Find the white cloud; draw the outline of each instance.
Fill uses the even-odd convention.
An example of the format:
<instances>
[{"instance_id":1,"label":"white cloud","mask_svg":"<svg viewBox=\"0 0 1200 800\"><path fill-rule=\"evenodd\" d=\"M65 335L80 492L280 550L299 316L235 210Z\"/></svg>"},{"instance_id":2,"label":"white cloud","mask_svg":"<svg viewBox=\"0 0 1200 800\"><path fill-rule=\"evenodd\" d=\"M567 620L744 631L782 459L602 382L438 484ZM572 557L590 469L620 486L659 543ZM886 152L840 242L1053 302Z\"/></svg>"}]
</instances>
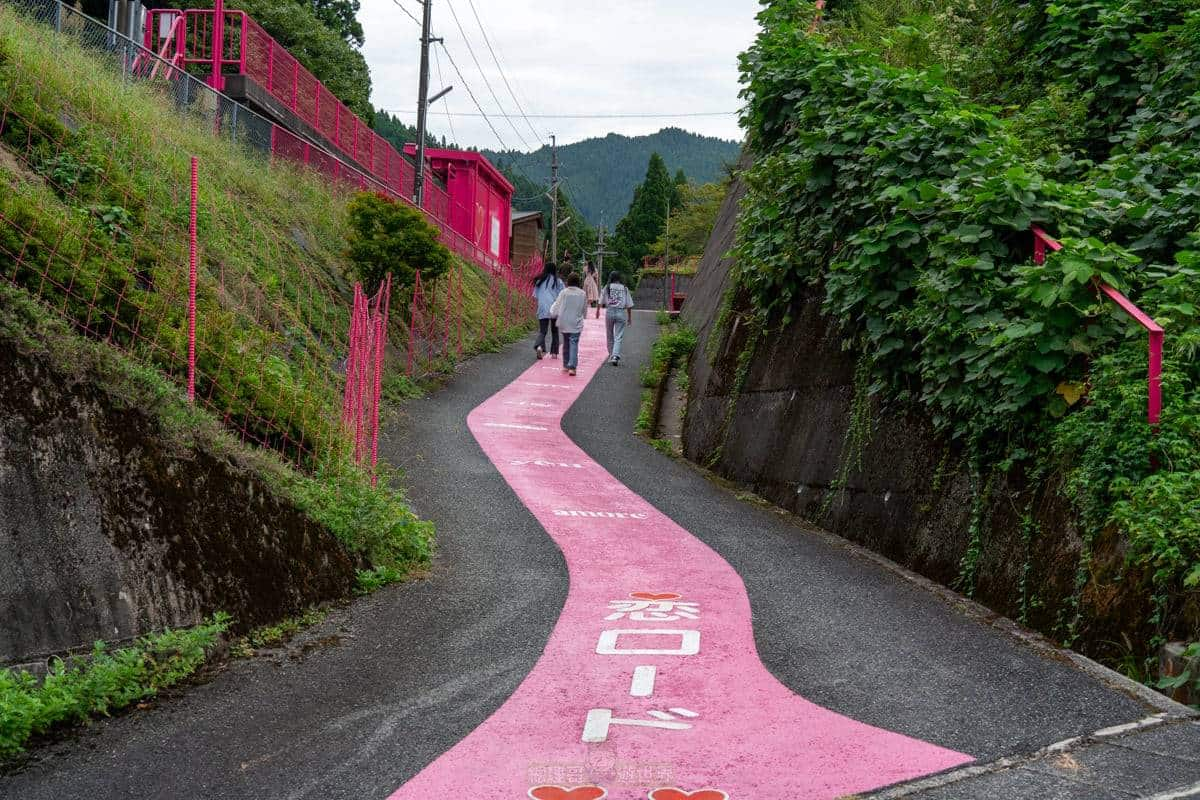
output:
<instances>
[{"instance_id":1,"label":"white cloud","mask_svg":"<svg viewBox=\"0 0 1200 800\"><path fill-rule=\"evenodd\" d=\"M565 0L558 4L520 0L472 0L509 79L527 114L664 114L735 111L739 106L737 56L754 40L758 0ZM434 34L440 36L505 145L521 149L540 146L538 139L519 115L479 30L469 0L432 0ZM367 36L363 51L372 70L374 105L393 111L410 124L415 121L419 57L419 27L390 0L362 0L361 20ZM539 136L556 133L563 144L615 131L629 135L648 134L670 125L728 139L741 139L735 116L641 119L532 119ZM455 138L460 144L494 148L501 146L483 118L456 116L448 120L445 113L478 111L444 53L440 53L442 79L431 66L433 91L444 84L456 86L450 96L436 104L429 120L432 133ZM516 130L500 114L450 12L455 11L480 64ZM397 0L417 18L422 13L419 0Z\"/></svg>"}]
</instances>

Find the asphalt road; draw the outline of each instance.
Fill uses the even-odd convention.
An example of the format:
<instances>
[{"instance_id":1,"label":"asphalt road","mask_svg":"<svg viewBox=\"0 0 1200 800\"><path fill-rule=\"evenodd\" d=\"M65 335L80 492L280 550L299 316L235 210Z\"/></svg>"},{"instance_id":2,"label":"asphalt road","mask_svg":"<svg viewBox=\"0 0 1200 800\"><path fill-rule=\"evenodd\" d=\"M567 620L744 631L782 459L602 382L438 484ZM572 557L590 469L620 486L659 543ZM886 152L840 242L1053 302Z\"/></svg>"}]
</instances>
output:
<instances>
[{"instance_id":1,"label":"asphalt road","mask_svg":"<svg viewBox=\"0 0 1200 800\"><path fill-rule=\"evenodd\" d=\"M561 611L569 584L562 554L488 461L465 426L466 414L529 366L528 344L469 362L446 389L410 405L390 429L383 454L404 469L417 512L437 521L440 549L429 578L386 590L334 614L280 657L237 662L211 681L149 709L110 720L57 744L41 748L21 771L0 778L0 797L25 800L85 798L385 798L498 709L536 662ZM602 370L568 414L563 427L578 445L626 485L722 555L744 579L754 614L755 637L762 661L780 681L809 700L850 717L968 754L983 763L1025 755L1054 742L1145 718L1162 710L1045 650L1028 644L870 558L717 487L691 467L663 456L630 433L640 394L636 372L655 334L651 317L642 314L626 338L625 366ZM975 790L963 783L960 790L930 789L930 797L1052 797L1041 787ZM1200 761L1172 759L1176 771L1160 770L1157 791L1200 779ZM1169 737L1161 756L1169 759L1183 740ZM1108 780L1099 767L1092 784Z\"/></svg>"}]
</instances>

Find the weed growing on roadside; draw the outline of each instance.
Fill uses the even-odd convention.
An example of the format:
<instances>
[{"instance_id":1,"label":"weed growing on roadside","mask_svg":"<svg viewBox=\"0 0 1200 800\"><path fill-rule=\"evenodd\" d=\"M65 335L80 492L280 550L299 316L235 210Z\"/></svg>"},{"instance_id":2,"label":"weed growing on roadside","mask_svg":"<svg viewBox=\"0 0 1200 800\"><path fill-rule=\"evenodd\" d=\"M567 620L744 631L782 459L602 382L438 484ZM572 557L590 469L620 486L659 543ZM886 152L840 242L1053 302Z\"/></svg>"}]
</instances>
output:
<instances>
[{"instance_id":1,"label":"weed growing on roadside","mask_svg":"<svg viewBox=\"0 0 1200 800\"><path fill-rule=\"evenodd\" d=\"M76 664L55 659L47 676L41 681L28 673L0 669L0 758L19 754L30 737L45 733L59 725L85 722L91 716L109 714L149 697L189 677L205 662L211 649L230 625L229 616L218 613L207 622L192 629L166 631L140 638L130 647L112 650L103 642L96 642L89 657Z\"/></svg>"}]
</instances>

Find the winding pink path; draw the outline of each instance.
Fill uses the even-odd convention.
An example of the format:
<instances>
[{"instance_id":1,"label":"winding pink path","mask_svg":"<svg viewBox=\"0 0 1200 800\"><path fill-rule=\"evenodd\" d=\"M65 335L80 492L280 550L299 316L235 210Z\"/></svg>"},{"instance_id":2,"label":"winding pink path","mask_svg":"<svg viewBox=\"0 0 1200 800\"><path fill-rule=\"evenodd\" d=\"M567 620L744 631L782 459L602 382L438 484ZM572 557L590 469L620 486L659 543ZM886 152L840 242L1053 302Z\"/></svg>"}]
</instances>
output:
<instances>
[{"instance_id":1,"label":"winding pink path","mask_svg":"<svg viewBox=\"0 0 1200 800\"><path fill-rule=\"evenodd\" d=\"M559 421L601 366L605 348L602 324L590 319L582 341L579 377L566 377L559 361L543 360L469 414L468 427L502 475L562 549L570 572L570 590L560 618L538 663L508 701L478 728L392 795L390 800L517 800L531 796L540 800L724 800L830 800L970 762L969 756L863 724L808 702L779 683L760 662L754 642L749 601L741 578L722 558L599 467L562 432Z\"/></svg>"}]
</instances>

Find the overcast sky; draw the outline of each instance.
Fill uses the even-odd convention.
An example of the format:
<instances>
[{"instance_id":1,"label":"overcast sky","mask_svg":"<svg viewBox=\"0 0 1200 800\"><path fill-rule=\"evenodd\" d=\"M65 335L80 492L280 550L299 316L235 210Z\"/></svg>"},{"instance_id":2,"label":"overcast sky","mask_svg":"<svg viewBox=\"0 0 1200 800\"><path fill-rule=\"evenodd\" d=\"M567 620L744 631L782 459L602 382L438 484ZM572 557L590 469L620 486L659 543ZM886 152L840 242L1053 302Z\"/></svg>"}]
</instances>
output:
<instances>
[{"instance_id":1,"label":"overcast sky","mask_svg":"<svg viewBox=\"0 0 1200 800\"><path fill-rule=\"evenodd\" d=\"M472 0L505 73L538 136L520 116L480 31L469 0L433 0L433 35L445 37L445 46L506 147L535 150L551 132L564 144L613 132L636 136L672 126L729 139L741 139L735 115L612 119L539 119L532 115L629 114L674 114L736 111L739 106L737 56L753 41L759 0ZM419 66L419 28L397 4L419 19L422 10L418 0L362 0L360 18L367 36L363 51L372 71L374 104L414 124ZM444 51L439 53L442 81L431 61L431 92L444 85L454 85L453 93L436 104L430 118L430 132L452 138L460 144L499 149L500 143L483 118L468 116L447 117L445 112L479 113ZM468 42L516 130L500 113L467 47ZM452 9L465 30L467 43L456 25Z\"/></svg>"}]
</instances>

